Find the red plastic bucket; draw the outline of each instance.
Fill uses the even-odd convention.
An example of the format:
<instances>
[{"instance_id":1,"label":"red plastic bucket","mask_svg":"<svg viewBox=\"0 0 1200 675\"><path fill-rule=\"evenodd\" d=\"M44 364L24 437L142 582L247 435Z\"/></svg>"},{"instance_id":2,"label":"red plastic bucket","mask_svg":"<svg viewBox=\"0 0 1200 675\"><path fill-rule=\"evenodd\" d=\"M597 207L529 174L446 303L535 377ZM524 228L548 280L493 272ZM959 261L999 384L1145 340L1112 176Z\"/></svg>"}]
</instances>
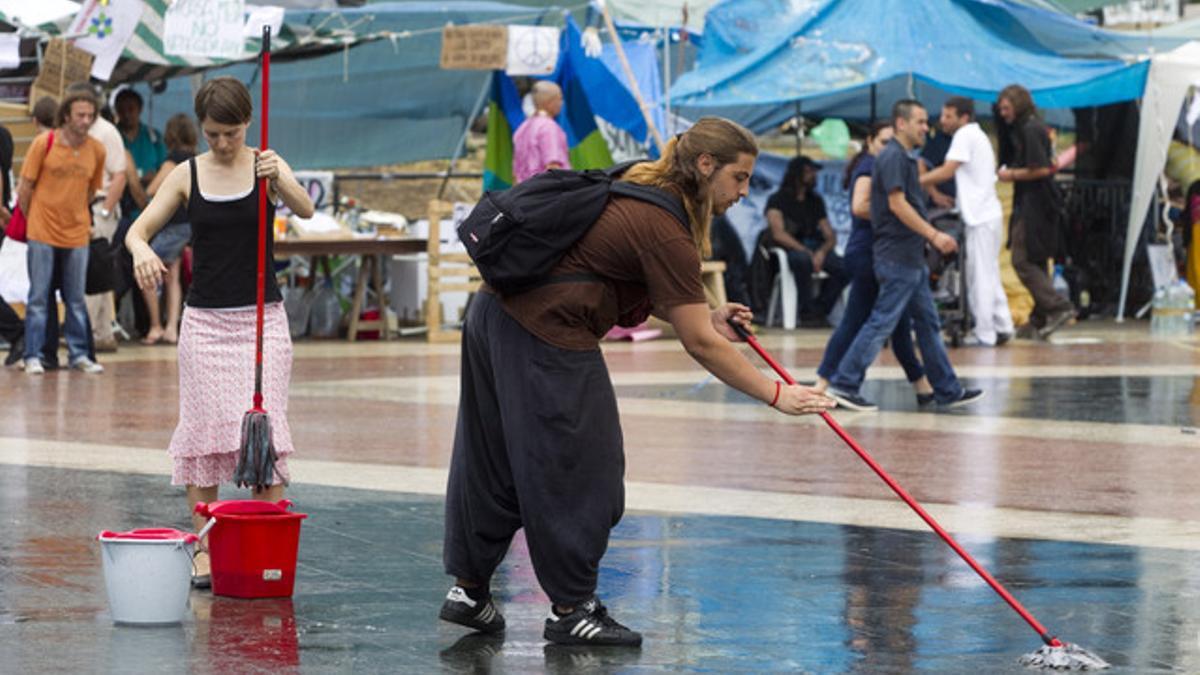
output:
<instances>
[{"instance_id":1,"label":"red plastic bucket","mask_svg":"<svg viewBox=\"0 0 1200 675\"><path fill-rule=\"evenodd\" d=\"M307 515L288 511L293 502L285 499L275 503L256 500L235 500L196 504L195 512L206 518L215 518L216 522L208 536L208 548L211 559L212 589L215 595L244 598L289 597L293 594L301 522Z\"/></svg>"}]
</instances>

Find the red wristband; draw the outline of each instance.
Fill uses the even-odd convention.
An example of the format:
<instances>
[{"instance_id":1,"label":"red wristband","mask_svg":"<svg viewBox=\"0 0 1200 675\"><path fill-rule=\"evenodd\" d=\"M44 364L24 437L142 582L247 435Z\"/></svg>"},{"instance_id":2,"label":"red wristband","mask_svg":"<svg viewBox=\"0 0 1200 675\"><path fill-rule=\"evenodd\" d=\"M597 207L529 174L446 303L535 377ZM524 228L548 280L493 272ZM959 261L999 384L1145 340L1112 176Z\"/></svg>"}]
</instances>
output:
<instances>
[{"instance_id":1,"label":"red wristband","mask_svg":"<svg viewBox=\"0 0 1200 675\"><path fill-rule=\"evenodd\" d=\"M775 381L776 389L774 397L769 404L770 407L775 407L776 403L778 402L781 391L781 384L779 381Z\"/></svg>"}]
</instances>

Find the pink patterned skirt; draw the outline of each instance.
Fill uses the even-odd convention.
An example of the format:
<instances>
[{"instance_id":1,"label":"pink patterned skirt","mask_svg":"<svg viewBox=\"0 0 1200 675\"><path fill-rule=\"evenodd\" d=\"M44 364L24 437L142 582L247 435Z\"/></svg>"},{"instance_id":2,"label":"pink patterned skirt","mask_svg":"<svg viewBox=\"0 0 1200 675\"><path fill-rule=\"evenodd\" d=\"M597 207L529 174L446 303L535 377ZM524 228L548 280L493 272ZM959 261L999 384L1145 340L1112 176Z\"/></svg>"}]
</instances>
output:
<instances>
[{"instance_id":1,"label":"pink patterned skirt","mask_svg":"<svg viewBox=\"0 0 1200 675\"><path fill-rule=\"evenodd\" d=\"M174 461L172 484L208 487L231 481L237 464L242 418L251 407L254 389L256 316L255 309L214 310L185 307L178 347L179 373L179 421L170 443L169 452ZM264 405L271 422L274 446L279 456L274 483L285 482L289 477L286 460L294 450L286 416L292 359L292 346L286 314L281 302L265 306L263 383Z\"/></svg>"}]
</instances>

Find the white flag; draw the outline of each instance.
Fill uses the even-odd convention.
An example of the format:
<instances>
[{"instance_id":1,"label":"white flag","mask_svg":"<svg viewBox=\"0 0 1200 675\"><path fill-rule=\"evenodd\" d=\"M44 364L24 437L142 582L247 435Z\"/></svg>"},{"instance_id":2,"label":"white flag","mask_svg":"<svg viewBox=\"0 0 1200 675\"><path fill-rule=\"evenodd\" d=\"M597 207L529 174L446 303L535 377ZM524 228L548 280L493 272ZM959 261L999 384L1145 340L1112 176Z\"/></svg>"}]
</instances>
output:
<instances>
[{"instance_id":1,"label":"white flag","mask_svg":"<svg viewBox=\"0 0 1200 675\"><path fill-rule=\"evenodd\" d=\"M245 19L245 0L176 0L165 12L163 40L165 54L174 56L237 59L245 56L245 41L243 35Z\"/></svg>"},{"instance_id":2,"label":"white flag","mask_svg":"<svg viewBox=\"0 0 1200 675\"><path fill-rule=\"evenodd\" d=\"M506 74L513 76L547 75L553 73L557 63L559 54L559 29L555 27L512 25L508 26L508 52Z\"/></svg>"},{"instance_id":3,"label":"white flag","mask_svg":"<svg viewBox=\"0 0 1200 675\"><path fill-rule=\"evenodd\" d=\"M95 55L91 75L98 79L107 81L124 49L141 19L144 7L144 0L86 0L68 30L68 34L82 36L75 40L74 45Z\"/></svg>"}]
</instances>

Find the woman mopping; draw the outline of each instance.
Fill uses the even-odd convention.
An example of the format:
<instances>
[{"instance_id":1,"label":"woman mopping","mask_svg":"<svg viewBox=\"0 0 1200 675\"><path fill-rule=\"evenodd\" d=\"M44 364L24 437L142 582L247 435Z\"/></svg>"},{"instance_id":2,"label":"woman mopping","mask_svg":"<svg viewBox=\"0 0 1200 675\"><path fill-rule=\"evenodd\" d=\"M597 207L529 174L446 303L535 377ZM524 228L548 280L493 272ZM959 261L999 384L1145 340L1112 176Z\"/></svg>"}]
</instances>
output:
<instances>
[{"instance_id":1,"label":"woman mopping","mask_svg":"<svg viewBox=\"0 0 1200 675\"><path fill-rule=\"evenodd\" d=\"M616 398L598 342L614 324L637 325L652 311L671 323L688 354L727 384L788 415L819 413L835 406L833 401L810 387L786 386L765 377L730 344L738 338L726 320L749 325L749 309L733 303L710 311L701 282L701 254L709 249L709 221L746 195L758 152L754 137L742 127L720 118L705 118L666 144L661 160L630 167L621 180L658 188L679 201L690 222L686 227L662 207L630 197L614 196L595 223L549 274L561 279L512 296L481 291L470 305L464 327L459 411L447 492L444 549L444 570L456 579L440 612L441 619L486 632L502 631L506 625L490 594L490 581L517 530L524 528L534 572L553 605L543 636L553 643L639 646L643 636L613 620L595 594L600 561L624 508L624 452Z\"/></svg>"},{"instance_id":2,"label":"woman mopping","mask_svg":"<svg viewBox=\"0 0 1200 675\"><path fill-rule=\"evenodd\" d=\"M143 291L154 289L169 271L147 242L170 221L177 209L184 208L192 228L193 278L186 301L179 341L179 421L168 450L174 461L172 484L186 486L189 505L217 500L219 484L231 480L236 469L247 392L254 391L259 177L269 180L267 223L272 223L277 199L302 218L312 216L313 204L282 158L270 150L259 151L244 144L254 107L247 87L233 77L219 77L205 83L195 97L195 114L210 150L176 166L130 230L125 243L133 257L135 278ZM293 345L275 276L267 274L263 387L279 460L272 485L253 494L256 499L280 500L288 477L286 458L293 450L286 414ZM198 555L194 585L204 588L209 582L209 559ZM269 236L264 264L270 269L274 253ZM193 514L194 525L200 530L204 519Z\"/></svg>"}]
</instances>

